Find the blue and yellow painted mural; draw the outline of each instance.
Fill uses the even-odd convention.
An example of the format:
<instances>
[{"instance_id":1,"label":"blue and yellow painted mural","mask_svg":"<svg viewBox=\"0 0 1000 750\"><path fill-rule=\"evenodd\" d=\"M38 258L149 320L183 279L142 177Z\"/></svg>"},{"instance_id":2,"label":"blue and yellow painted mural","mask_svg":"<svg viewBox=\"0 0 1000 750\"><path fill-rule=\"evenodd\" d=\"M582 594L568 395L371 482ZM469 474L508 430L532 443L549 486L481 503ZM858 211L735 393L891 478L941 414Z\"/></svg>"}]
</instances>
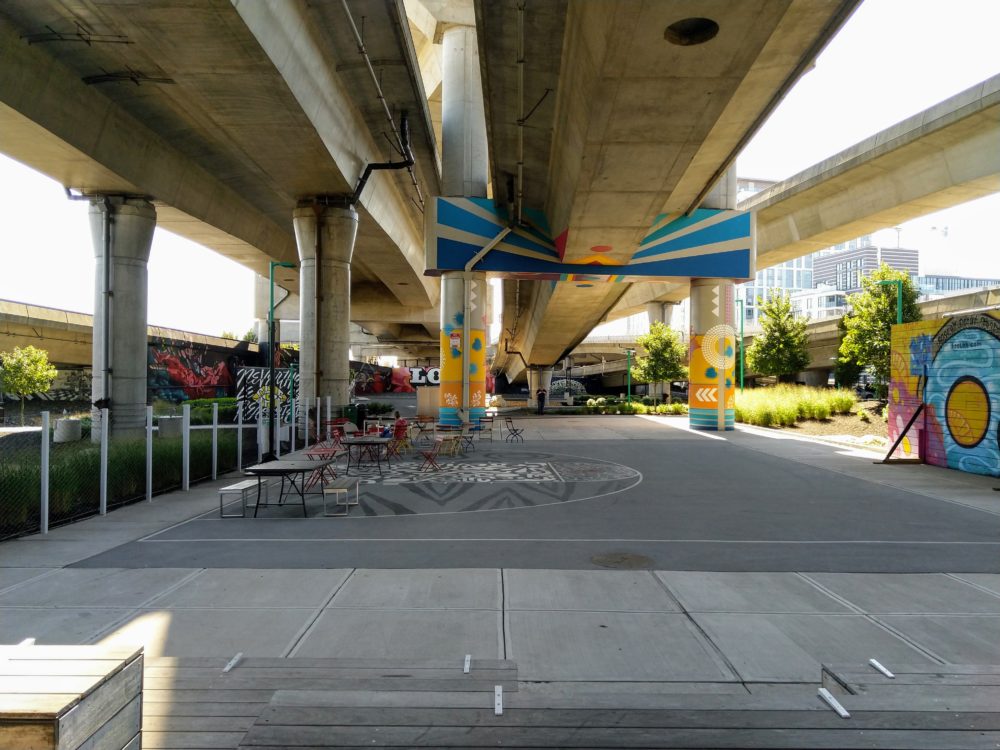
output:
<instances>
[{"instance_id":1,"label":"blue and yellow painted mural","mask_svg":"<svg viewBox=\"0 0 1000 750\"><path fill-rule=\"evenodd\" d=\"M927 463L979 474L1000 476L1000 316L996 313L979 313L894 326L892 333L892 362L889 395L889 437L894 443L921 402L925 403L925 413L919 417L897 450L897 457L922 457Z\"/></svg>"},{"instance_id":2,"label":"blue and yellow painted mural","mask_svg":"<svg viewBox=\"0 0 1000 750\"><path fill-rule=\"evenodd\" d=\"M515 228L489 253L477 263L474 270L495 273L514 278L576 282L581 285L646 281L684 277L723 278L750 278L754 274L753 216L750 212L698 208L691 215L665 214L659 216L626 265L615 263L605 256L612 248L606 245L593 245L590 255L574 262L564 262L567 232L553 240L544 216L528 211L526 226ZM426 273L434 275L453 270L464 270L466 264L508 224L490 199L439 197L430 202L426 215Z\"/></svg>"}]
</instances>

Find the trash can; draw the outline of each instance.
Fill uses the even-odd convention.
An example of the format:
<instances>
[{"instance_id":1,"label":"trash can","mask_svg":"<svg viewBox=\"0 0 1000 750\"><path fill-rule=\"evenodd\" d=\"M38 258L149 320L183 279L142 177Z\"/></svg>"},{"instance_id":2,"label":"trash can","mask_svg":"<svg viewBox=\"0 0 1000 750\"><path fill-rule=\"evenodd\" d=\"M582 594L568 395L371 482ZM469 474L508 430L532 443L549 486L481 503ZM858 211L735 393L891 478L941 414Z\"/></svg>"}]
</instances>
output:
<instances>
[{"instance_id":1,"label":"trash can","mask_svg":"<svg viewBox=\"0 0 1000 750\"><path fill-rule=\"evenodd\" d=\"M367 404L357 404L352 407L355 411L355 419L351 420L362 430L364 430L364 422L367 417Z\"/></svg>"},{"instance_id":2,"label":"trash can","mask_svg":"<svg viewBox=\"0 0 1000 750\"><path fill-rule=\"evenodd\" d=\"M340 416L355 424L358 424L357 417L358 419L358 413L356 405L351 404L340 408Z\"/></svg>"}]
</instances>

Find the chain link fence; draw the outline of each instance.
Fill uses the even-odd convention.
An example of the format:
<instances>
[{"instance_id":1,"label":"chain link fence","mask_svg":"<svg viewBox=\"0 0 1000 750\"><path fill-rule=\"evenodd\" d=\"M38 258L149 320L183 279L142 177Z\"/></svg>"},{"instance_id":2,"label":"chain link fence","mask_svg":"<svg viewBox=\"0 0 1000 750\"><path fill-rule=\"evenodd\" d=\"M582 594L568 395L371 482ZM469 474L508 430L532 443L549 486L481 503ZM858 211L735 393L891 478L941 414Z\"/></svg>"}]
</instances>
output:
<instances>
[{"instance_id":1,"label":"chain link fence","mask_svg":"<svg viewBox=\"0 0 1000 750\"><path fill-rule=\"evenodd\" d=\"M0 437L0 539L38 532L40 526L40 449L41 443L40 432L19 432Z\"/></svg>"}]
</instances>

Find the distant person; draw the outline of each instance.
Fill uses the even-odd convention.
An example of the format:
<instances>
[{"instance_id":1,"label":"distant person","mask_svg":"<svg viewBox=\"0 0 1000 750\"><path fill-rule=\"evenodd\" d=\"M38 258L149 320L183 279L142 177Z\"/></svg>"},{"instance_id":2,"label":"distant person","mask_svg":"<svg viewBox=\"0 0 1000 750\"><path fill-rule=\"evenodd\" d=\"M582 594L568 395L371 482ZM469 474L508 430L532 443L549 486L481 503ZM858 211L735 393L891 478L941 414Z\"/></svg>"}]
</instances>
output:
<instances>
[{"instance_id":1,"label":"distant person","mask_svg":"<svg viewBox=\"0 0 1000 750\"><path fill-rule=\"evenodd\" d=\"M537 414L541 416L544 412L544 409L547 392L544 388L539 388L536 393L537 409Z\"/></svg>"}]
</instances>

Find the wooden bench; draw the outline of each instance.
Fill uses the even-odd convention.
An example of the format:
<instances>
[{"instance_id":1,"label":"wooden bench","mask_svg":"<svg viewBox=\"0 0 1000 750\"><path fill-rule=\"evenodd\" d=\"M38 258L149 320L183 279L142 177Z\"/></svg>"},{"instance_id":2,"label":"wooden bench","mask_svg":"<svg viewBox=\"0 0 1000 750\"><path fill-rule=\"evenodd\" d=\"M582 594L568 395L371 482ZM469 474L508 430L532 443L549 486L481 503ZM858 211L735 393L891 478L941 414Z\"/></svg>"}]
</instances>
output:
<instances>
[{"instance_id":1,"label":"wooden bench","mask_svg":"<svg viewBox=\"0 0 1000 750\"><path fill-rule=\"evenodd\" d=\"M324 516L328 517L349 515L351 505L359 505L359 482L358 478L343 477L327 483L323 485L324 505ZM333 503L334 507L343 507L343 511L328 512L328 499L331 495L335 499ZM349 498L352 488L355 492L355 499L352 503Z\"/></svg>"},{"instance_id":2,"label":"wooden bench","mask_svg":"<svg viewBox=\"0 0 1000 750\"><path fill-rule=\"evenodd\" d=\"M219 489L220 515L221 518L245 518L247 507L247 496L250 491L255 491L260 486L260 490L264 497L264 503L266 506L268 499L268 483L254 479L247 479ZM225 513L224 509L225 503L223 498L227 495L236 495L240 495L241 503L241 514L229 513Z\"/></svg>"},{"instance_id":3,"label":"wooden bench","mask_svg":"<svg viewBox=\"0 0 1000 750\"><path fill-rule=\"evenodd\" d=\"M0 702L0 750L39 748L58 750L76 750L80 748L107 748L115 750L130 750L141 746L143 665L142 648L112 648L97 646L18 646L0 648L0 679L3 683L3 698Z\"/></svg>"}]
</instances>

